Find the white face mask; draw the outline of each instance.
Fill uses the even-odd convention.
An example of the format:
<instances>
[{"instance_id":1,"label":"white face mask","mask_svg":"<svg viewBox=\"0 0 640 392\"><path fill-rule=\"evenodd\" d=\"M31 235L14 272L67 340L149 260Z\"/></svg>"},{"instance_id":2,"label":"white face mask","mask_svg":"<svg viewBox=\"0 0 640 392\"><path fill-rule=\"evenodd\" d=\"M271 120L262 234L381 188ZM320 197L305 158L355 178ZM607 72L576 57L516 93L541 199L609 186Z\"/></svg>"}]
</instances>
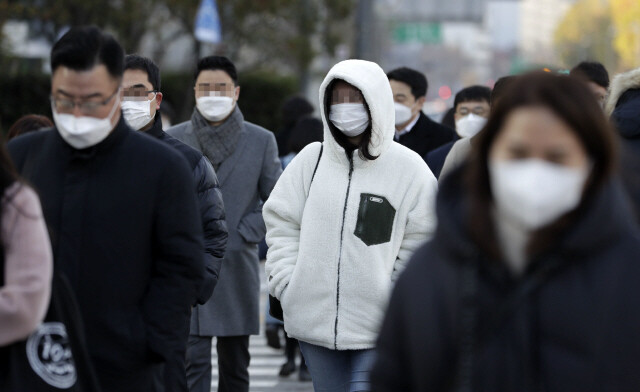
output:
<instances>
[{"instance_id":1,"label":"white face mask","mask_svg":"<svg viewBox=\"0 0 640 392\"><path fill-rule=\"evenodd\" d=\"M329 119L334 125L348 137L354 137L360 135L366 130L370 123L368 112L363 104L359 103L343 103L341 104L335 104L330 107Z\"/></svg>"},{"instance_id":2,"label":"white face mask","mask_svg":"<svg viewBox=\"0 0 640 392\"><path fill-rule=\"evenodd\" d=\"M139 130L143 128L151 122L153 118L151 114L151 104L156 100L151 98L151 100L139 101L123 101L121 105L124 118L129 126L135 130Z\"/></svg>"},{"instance_id":3,"label":"white face mask","mask_svg":"<svg viewBox=\"0 0 640 392\"><path fill-rule=\"evenodd\" d=\"M550 224L563 215L576 208L581 201L584 187L589 173L589 169L572 168L537 159L527 159L514 161L494 161L489 163L489 171L491 186L495 204L499 213L519 224L529 231L536 230Z\"/></svg>"},{"instance_id":4,"label":"white face mask","mask_svg":"<svg viewBox=\"0 0 640 392\"><path fill-rule=\"evenodd\" d=\"M101 142L109 135L113 128L111 123L112 117L118 107L119 98L119 94L116 94L117 98L114 101L112 108L107 116L101 119L87 116L76 117L72 114L57 113L54 106L52 104L52 110L54 122L58 131L61 136L68 144L77 149L84 149L95 145Z\"/></svg>"},{"instance_id":5,"label":"white face mask","mask_svg":"<svg viewBox=\"0 0 640 392\"><path fill-rule=\"evenodd\" d=\"M224 96L204 96L196 99L196 107L202 116L209 121L216 122L224 120L231 112L234 108L233 98Z\"/></svg>"},{"instance_id":6,"label":"white face mask","mask_svg":"<svg viewBox=\"0 0 640 392\"><path fill-rule=\"evenodd\" d=\"M411 119L412 115L412 113L411 108L402 104L396 102L395 105L395 125L398 126L406 123Z\"/></svg>"},{"instance_id":7,"label":"white face mask","mask_svg":"<svg viewBox=\"0 0 640 392\"><path fill-rule=\"evenodd\" d=\"M456 125L456 131L460 137L465 138L469 138L475 136L484 126L487 122L487 119L481 116L471 113L456 121L455 127Z\"/></svg>"}]
</instances>

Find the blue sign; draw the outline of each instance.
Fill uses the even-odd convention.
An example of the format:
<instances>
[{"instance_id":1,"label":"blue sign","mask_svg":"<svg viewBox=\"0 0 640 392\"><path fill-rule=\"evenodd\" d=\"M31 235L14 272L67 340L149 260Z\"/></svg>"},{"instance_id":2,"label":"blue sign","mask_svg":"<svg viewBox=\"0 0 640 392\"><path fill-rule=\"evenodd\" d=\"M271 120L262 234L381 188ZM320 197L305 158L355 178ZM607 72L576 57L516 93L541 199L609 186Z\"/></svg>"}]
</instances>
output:
<instances>
[{"instance_id":1,"label":"blue sign","mask_svg":"<svg viewBox=\"0 0 640 392\"><path fill-rule=\"evenodd\" d=\"M202 42L217 43L221 42L222 38L219 14L218 15L216 0L202 0L196 16L195 29L194 35L197 40Z\"/></svg>"}]
</instances>

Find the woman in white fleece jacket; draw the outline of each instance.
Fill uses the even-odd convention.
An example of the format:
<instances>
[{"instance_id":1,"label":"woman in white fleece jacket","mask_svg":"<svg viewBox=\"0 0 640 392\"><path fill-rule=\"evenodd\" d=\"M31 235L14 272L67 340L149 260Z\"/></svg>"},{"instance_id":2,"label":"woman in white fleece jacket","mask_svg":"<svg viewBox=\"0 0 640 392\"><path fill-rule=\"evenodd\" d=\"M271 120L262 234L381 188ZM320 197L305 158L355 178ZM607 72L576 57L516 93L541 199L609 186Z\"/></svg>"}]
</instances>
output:
<instances>
[{"instance_id":1,"label":"woman in white fleece jacket","mask_svg":"<svg viewBox=\"0 0 640 392\"><path fill-rule=\"evenodd\" d=\"M320 98L324 128L324 142L311 144L298 154L282 174L263 209L269 248L266 265L270 293L281 301L287 335L298 339L311 373L316 391L368 390L368 374L379 326L382 320L392 284L416 248L430 237L435 228L434 201L437 188L435 177L417 154L393 141L395 129L393 96L387 77L377 64L360 60L346 60L334 66L320 87Z\"/></svg>"}]
</instances>

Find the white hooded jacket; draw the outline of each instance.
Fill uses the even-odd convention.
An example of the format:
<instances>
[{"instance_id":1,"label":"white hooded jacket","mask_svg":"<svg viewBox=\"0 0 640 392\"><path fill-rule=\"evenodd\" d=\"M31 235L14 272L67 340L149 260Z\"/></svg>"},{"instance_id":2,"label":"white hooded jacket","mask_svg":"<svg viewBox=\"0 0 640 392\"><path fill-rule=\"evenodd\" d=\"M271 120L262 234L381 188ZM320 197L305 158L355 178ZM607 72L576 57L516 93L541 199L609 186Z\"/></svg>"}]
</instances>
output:
<instances>
[{"instance_id":1,"label":"white hooded jacket","mask_svg":"<svg viewBox=\"0 0 640 392\"><path fill-rule=\"evenodd\" d=\"M266 264L269 292L281 301L287 335L312 344L336 350L370 349L374 347L379 326L383 318L392 283L419 245L429 239L435 229L435 199L437 181L421 157L409 149L393 141L395 116L392 92L386 75L377 64L360 60L346 60L334 66L320 87L320 98L324 128L324 147L319 164L320 143L311 144L301 151L286 168L264 206L263 214L267 229L266 239L269 247ZM360 89L370 109L372 129L370 152L377 160L363 160L355 150L350 158L333 137L328 126L327 110L324 106L326 88L335 79L340 79ZM312 180L316 162L318 167Z\"/></svg>"}]
</instances>

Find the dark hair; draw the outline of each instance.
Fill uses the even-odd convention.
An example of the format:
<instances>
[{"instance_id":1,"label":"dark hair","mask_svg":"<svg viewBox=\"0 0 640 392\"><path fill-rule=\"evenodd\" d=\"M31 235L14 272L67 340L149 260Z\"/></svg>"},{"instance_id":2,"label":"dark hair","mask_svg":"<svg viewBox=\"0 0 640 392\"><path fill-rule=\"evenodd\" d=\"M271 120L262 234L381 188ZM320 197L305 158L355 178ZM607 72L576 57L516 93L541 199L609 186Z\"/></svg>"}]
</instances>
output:
<instances>
[{"instance_id":1,"label":"dark hair","mask_svg":"<svg viewBox=\"0 0 640 392\"><path fill-rule=\"evenodd\" d=\"M455 119L454 115L455 111L455 107L452 107L447 110L442 119L440 123L443 125L448 127L452 129L455 129Z\"/></svg>"},{"instance_id":2,"label":"dark hair","mask_svg":"<svg viewBox=\"0 0 640 392\"><path fill-rule=\"evenodd\" d=\"M23 134L36 131L40 129L45 128L53 127L54 124L52 122L48 117L42 115L30 114L21 117L11 126L7 134L7 141L12 139Z\"/></svg>"},{"instance_id":3,"label":"dark hair","mask_svg":"<svg viewBox=\"0 0 640 392\"><path fill-rule=\"evenodd\" d=\"M374 160L378 158L370 153L369 146L372 134L372 120L362 135L363 136L359 144L355 146L350 143L347 136L343 133L329 120L329 116L332 98L332 93L336 83L339 82L349 83L341 79L333 79L328 85L325 92L324 101L325 118L327 119L328 126L336 142L348 153L349 153L357 149L361 158L368 160ZM363 102L366 109L369 114L369 118L371 119L371 111L365 99Z\"/></svg>"},{"instance_id":4,"label":"dark hair","mask_svg":"<svg viewBox=\"0 0 640 392\"><path fill-rule=\"evenodd\" d=\"M456 95L454 99L454 104L453 108L455 112L457 109L458 104L467 102L478 101L485 101L490 104L491 98L491 89L485 86L476 85L474 86L467 87L459 91Z\"/></svg>"},{"instance_id":5,"label":"dark hair","mask_svg":"<svg viewBox=\"0 0 640 392\"><path fill-rule=\"evenodd\" d=\"M487 124L472 147L472 153L464 169L465 182L470 200L470 217L467 223L472 237L484 250L498 260L501 253L498 247L491 215L493 202L487 162L492 144L500 133L507 118L512 112L520 108L536 106L548 108L571 128L582 144L593 163L582 201L578 208L549 227L543 228L534 234L528 247L529 254L540 253L560 238L563 231L582 211L595 192L612 174L615 168L616 156L616 142L612 128L599 107L584 84L569 77L543 73L533 73L517 78L492 108Z\"/></svg>"},{"instance_id":6,"label":"dark hair","mask_svg":"<svg viewBox=\"0 0 640 392\"><path fill-rule=\"evenodd\" d=\"M406 84L410 86L411 92L415 99L426 96L428 89L428 82L426 76L422 73L413 69L405 67L401 67L393 70L387 73L388 80L395 80Z\"/></svg>"},{"instance_id":7,"label":"dark hair","mask_svg":"<svg viewBox=\"0 0 640 392\"><path fill-rule=\"evenodd\" d=\"M92 69L96 65L101 64L105 65L110 75L115 78L121 78L124 70L124 52L121 46L110 34L104 33L98 28L94 26L85 26L81 27L73 27L54 44L51 54L51 68L52 74L60 65L78 71L83 71Z\"/></svg>"},{"instance_id":8,"label":"dark hair","mask_svg":"<svg viewBox=\"0 0 640 392\"><path fill-rule=\"evenodd\" d=\"M580 78L584 80L593 82L602 87L608 89L610 81L609 80L609 75L605 67L601 63L597 62L593 62L583 61L574 67L570 72L570 76L574 76Z\"/></svg>"},{"instance_id":9,"label":"dark hair","mask_svg":"<svg viewBox=\"0 0 640 392\"><path fill-rule=\"evenodd\" d=\"M321 120L314 117L308 116L300 119L293 128L288 144L289 150L297 154L307 145L319 141L323 141L323 125Z\"/></svg>"},{"instance_id":10,"label":"dark hair","mask_svg":"<svg viewBox=\"0 0 640 392\"><path fill-rule=\"evenodd\" d=\"M130 54L125 57L125 62L124 69L139 70L143 71L147 73L147 77L149 81L153 88L153 90L159 92L161 88L161 80L159 68L152 60L146 57L141 56L137 54Z\"/></svg>"},{"instance_id":11,"label":"dark hair","mask_svg":"<svg viewBox=\"0 0 640 392\"><path fill-rule=\"evenodd\" d=\"M238 78L237 71L235 66L227 57L221 56L210 56L199 59L196 70L194 74L194 80L196 80L201 72L207 70L219 70L223 71L228 74L236 86L238 85Z\"/></svg>"},{"instance_id":12,"label":"dark hair","mask_svg":"<svg viewBox=\"0 0 640 392\"><path fill-rule=\"evenodd\" d=\"M517 78L517 76L505 76L498 79L495 84L491 92L490 100L490 104L493 106L501 97L508 88Z\"/></svg>"},{"instance_id":13,"label":"dark hair","mask_svg":"<svg viewBox=\"0 0 640 392\"><path fill-rule=\"evenodd\" d=\"M302 96L294 96L287 99L283 104L281 109L282 115L282 123L284 129L290 129L294 127L298 121L300 119L313 113L314 109L310 102Z\"/></svg>"}]
</instances>

